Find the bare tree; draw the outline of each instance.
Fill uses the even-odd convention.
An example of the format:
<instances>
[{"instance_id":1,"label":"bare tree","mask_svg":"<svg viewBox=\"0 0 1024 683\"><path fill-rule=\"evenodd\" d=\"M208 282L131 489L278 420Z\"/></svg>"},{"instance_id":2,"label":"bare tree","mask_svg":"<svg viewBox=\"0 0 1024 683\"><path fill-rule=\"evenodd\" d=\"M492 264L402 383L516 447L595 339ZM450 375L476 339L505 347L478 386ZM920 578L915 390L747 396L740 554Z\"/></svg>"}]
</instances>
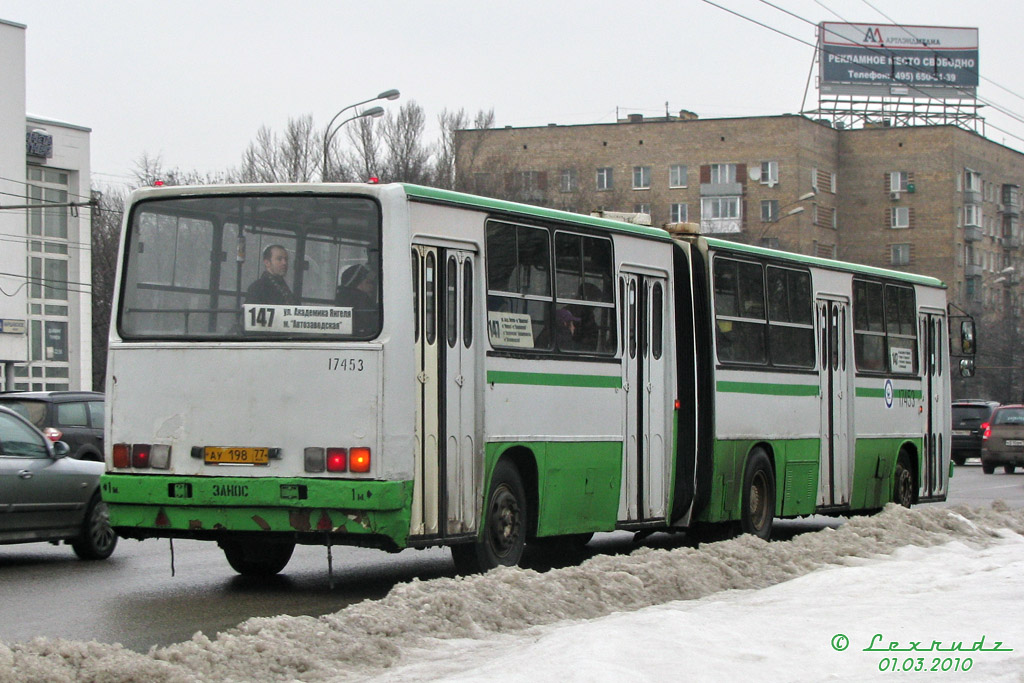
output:
<instances>
[{"instance_id":1,"label":"bare tree","mask_svg":"<svg viewBox=\"0 0 1024 683\"><path fill-rule=\"evenodd\" d=\"M425 116L424 110L414 100L402 105L397 115L392 116L390 112L384 116L381 126L386 155L386 159L381 179L385 182L405 182L422 184L429 181L431 153L429 146L424 144Z\"/></svg>"},{"instance_id":2,"label":"bare tree","mask_svg":"<svg viewBox=\"0 0 1024 683\"><path fill-rule=\"evenodd\" d=\"M241 166L231 179L241 182L263 183L284 182L312 182L320 180L323 150L320 132L314 127L312 115L305 115L296 119L289 118L284 134L280 137L265 125L260 128L255 139L244 152Z\"/></svg>"},{"instance_id":3,"label":"bare tree","mask_svg":"<svg viewBox=\"0 0 1024 683\"><path fill-rule=\"evenodd\" d=\"M107 344L109 330L118 252L126 195L125 190L101 191L93 190L93 198L97 203L93 208L91 226L92 319L93 323L92 336L92 385L95 390L104 391Z\"/></svg>"},{"instance_id":4,"label":"bare tree","mask_svg":"<svg viewBox=\"0 0 1024 683\"><path fill-rule=\"evenodd\" d=\"M346 133L352 149L345 157L345 168L350 177L365 180L371 177L378 177L382 171L384 163L381 137L378 133L378 124L371 118L362 118L357 120L352 128L347 129Z\"/></svg>"}]
</instances>

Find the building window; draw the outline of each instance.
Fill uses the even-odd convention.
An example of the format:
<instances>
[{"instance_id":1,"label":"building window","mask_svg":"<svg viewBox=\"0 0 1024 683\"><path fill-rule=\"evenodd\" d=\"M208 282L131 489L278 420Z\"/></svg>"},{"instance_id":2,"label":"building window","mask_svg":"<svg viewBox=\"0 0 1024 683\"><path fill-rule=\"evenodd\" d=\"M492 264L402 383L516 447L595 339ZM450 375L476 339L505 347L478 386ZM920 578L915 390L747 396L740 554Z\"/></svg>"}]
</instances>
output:
<instances>
[{"instance_id":1,"label":"building window","mask_svg":"<svg viewBox=\"0 0 1024 683\"><path fill-rule=\"evenodd\" d=\"M980 205L969 204L964 206L964 225L969 226L981 227L983 218L982 217L982 211Z\"/></svg>"},{"instance_id":2,"label":"building window","mask_svg":"<svg viewBox=\"0 0 1024 683\"><path fill-rule=\"evenodd\" d=\"M647 203L639 203L634 205L634 213L642 214L651 215L651 204Z\"/></svg>"},{"instance_id":3,"label":"building window","mask_svg":"<svg viewBox=\"0 0 1024 683\"><path fill-rule=\"evenodd\" d=\"M893 244L891 247L891 265L896 266L905 266L910 264L910 244Z\"/></svg>"},{"instance_id":4,"label":"building window","mask_svg":"<svg viewBox=\"0 0 1024 683\"><path fill-rule=\"evenodd\" d=\"M778 220L779 216L779 200L761 200L761 218L762 222L774 222Z\"/></svg>"},{"instance_id":5,"label":"building window","mask_svg":"<svg viewBox=\"0 0 1024 683\"><path fill-rule=\"evenodd\" d=\"M673 188L683 188L687 187L687 165L675 164L669 166L669 186Z\"/></svg>"},{"instance_id":6,"label":"building window","mask_svg":"<svg viewBox=\"0 0 1024 683\"><path fill-rule=\"evenodd\" d=\"M604 191L613 189L613 169L610 167L602 167L597 169L596 176L596 189L599 191Z\"/></svg>"},{"instance_id":7,"label":"building window","mask_svg":"<svg viewBox=\"0 0 1024 683\"><path fill-rule=\"evenodd\" d=\"M737 233L741 231L741 224L740 197L735 196L727 197L706 197L701 199L701 232L706 233Z\"/></svg>"},{"instance_id":8,"label":"building window","mask_svg":"<svg viewBox=\"0 0 1024 683\"><path fill-rule=\"evenodd\" d=\"M651 166L633 166L633 189L649 189L651 185Z\"/></svg>"},{"instance_id":9,"label":"building window","mask_svg":"<svg viewBox=\"0 0 1024 683\"><path fill-rule=\"evenodd\" d=\"M736 164L710 164L710 184L724 184L736 182Z\"/></svg>"},{"instance_id":10,"label":"building window","mask_svg":"<svg viewBox=\"0 0 1024 683\"><path fill-rule=\"evenodd\" d=\"M909 228L909 207L894 207L890 209L890 227L896 229Z\"/></svg>"},{"instance_id":11,"label":"building window","mask_svg":"<svg viewBox=\"0 0 1024 683\"><path fill-rule=\"evenodd\" d=\"M672 203L670 206L670 223L683 223L688 221L688 205L685 203Z\"/></svg>"},{"instance_id":12,"label":"building window","mask_svg":"<svg viewBox=\"0 0 1024 683\"><path fill-rule=\"evenodd\" d=\"M833 171L830 175L830 189L833 194L837 193L837 174Z\"/></svg>"},{"instance_id":13,"label":"building window","mask_svg":"<svg viewBox=\"0 0 1024 683\"><path fill-rule=\"evenodd\" d=\"M575 192L578 188L578 178L576 169L562 169L560 172L560 192Z\"/></svg>"},{"instance_id":14,"label":"building window","mask_svg":"<svg viewBox=\"0 0 1024 683\"><path fill-rule=\"evenodd\" d=\"M818 169L815 167L810 169L811 183L811 188L814 192L818 192L819 188L818 181Z\"/></svg>"},{"instance_id":15,"label":"building window","mask_svg":"<svg viewBox=\"0 0 1024 683\"><path fill-rule=\"evenodd\" d=\"M831 216L831 227L834 229L838 229L837 208L830 208Z\"/></svg>"},{"instance_id":16,"label":"building window","mask_svg":"<svg viewBox=\"0 0 1024 683\"><path fill-rule=\"evenodd\" d=\"M982 184L981 174L969 169L965 169L964 180L964 191L981 192Z\"/></svg>"},{"instance_id":17,"label":"building window","mask_svg":"<svg viewBox=\"0 0 1024 683\"><path fill-rule=\"evenodd\" d=\"M905 171L895 171L889 173L889 190L892 192L899 192L906 191L909 180L909 174Z\"/></svg>"},{"instance_id":18,"label":"building window","mask_svg":"<svg viewBox=\"0 0 1024 683\"><path fill-rule=\"evenodd\" d=\"M779 183L778 161L762 161L761 164L760 183L771 187Z\"/></svg>"}]
</instances>

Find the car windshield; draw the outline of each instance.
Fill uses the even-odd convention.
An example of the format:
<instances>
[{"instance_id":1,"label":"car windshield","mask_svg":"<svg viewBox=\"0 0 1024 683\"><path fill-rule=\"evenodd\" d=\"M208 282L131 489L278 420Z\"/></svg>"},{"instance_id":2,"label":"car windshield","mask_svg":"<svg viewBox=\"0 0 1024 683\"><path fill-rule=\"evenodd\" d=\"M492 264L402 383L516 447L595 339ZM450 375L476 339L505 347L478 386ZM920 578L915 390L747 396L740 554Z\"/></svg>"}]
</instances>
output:
<instances>
[{"instance_id":1,"label":"car windshield","mask_svg":"<svg viewBox=\"0 0 1024 683\"><path fill-rule=\"evenodd\" d=\"M136 205L131 215L125 249L124 282L119 314L119 330L124 338L265 340L269 338L331 338L370 339L380 330L380 212L377 203L366 197L267 194L257 196L219 194L147 200Z\"/></svg>"},{"instance_id":2,"label":"car windshield","mask_svg":"<svg viewBox=\"0 0 1024 683\"><path fill-rule=\"evenodd\" d=\"M1005 408L996 411L993 421L993 425L1024 425L1024 408Z\"/></svg>"},{"instance_id":3,"label":"car windshield","mask_svg":"<svg viewBox=\"0 0 1024 683\"><path fill-rule=\"evenodd\" d=\"M41 401L17 399L6 399L0 398L0 405L8 408L17 413L28 420L38 428L42 429L46 427L45 421L47 411L45 402Z\"/></svg>"}]
</instances>

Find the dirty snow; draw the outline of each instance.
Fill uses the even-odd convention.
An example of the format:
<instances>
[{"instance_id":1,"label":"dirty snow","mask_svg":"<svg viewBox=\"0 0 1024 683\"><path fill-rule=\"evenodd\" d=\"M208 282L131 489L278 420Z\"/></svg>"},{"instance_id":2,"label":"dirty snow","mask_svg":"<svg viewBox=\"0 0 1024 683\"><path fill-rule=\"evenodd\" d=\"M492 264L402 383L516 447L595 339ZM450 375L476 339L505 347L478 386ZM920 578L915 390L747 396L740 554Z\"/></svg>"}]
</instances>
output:
<instances>
[{"instance_id":1,"label":"dirty snow","mask_svg":"<svg viewBox=\"0 0 1024 683\"><path fill-rule=\"evenodd\" d=\"M212 638L198 632L191 640L141 654L116 645L44 639L0 646L0 681L90 681L105 682L453 680L567 681L756 680L803 681L885 679L895 675L881 666L938 668L927 680L1021 680L1024 675L1024 619L1019 618L1024 594L1024 509L1010 509L998 503L989 508L890 507L876 516L853 518L840 527L803 534L789 541L766 543L750 536L693 548L641 549L628 556L596 556L580 565L544 572L504 568L483 576L437 579L398 585L382 600L364 602L320 618L283 616L252 619ZM847 649L833 649L833 637L846 635ZM943 667L964 666L969 658L971 670L942 673ZM874 649L897 644L892 652L866 651L875 639Z\"/></svg>"}]
</instances>

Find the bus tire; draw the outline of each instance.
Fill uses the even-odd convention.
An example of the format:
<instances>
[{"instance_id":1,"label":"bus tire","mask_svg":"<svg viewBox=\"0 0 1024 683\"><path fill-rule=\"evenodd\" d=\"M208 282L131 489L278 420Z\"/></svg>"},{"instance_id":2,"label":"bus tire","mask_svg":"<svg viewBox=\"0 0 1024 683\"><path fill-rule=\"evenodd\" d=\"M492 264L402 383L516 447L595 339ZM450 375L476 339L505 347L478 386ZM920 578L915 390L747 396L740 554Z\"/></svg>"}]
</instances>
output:
<instances>
[{"instance_id":1,"label":"bus tire","mask_svg":"<svg viewBox=\"0 0 1024 683\"><path fill-rule=\"evenodd\" d=\"M1015 471L1015 465L1013 464L1007 464L1003 466L1004 473L1009 474L1013 474Z\"/></svg>"},{"instance_id":2,"label":"bus tire","mask_svg":"<svg viewBox=\"0 0 1024 683\"><path fill-rule=\"evenodd\" d=\"M80 535L71 541L72 549L79 558L86 560L100 560L107 559L113 552L117 543L117 536L110 525L108 509L98 493L93 496L83 521Z\"/></svg>"},{"instance_id":3,"label":"bus tire","mask_svg":"<svg viewBox=\"0 0 1024 683\"><path fill-rule=\"evenodd\" d=\"M898 456L894 474L893 502L906 508L910 508L913 504L914 490L914 479L911 467L911 459L909 453L905 450L901 450Z\"/></svg>"},{"instance_id":4,"label":"bus tire","mask_svg":"<svg viewBox=\"0 0 1024 683\"><path fill-rule=\"evenodd\" d=\"M242 540L226 540L218 543L224 552L228 562L235 571L244 576L259 577L267 577L275 575L282 571L289 561L295 548L295 543L290 541L268 541L248 539Z\"/></svg>"},{"instance_id":5,"label":"bus tire","mask_svg":"<svg viewBox=\"0 0 1024 683\"><path fill-rule=\"evenodd\" d=\"M524 550L528 527L528 511L525 490L520 474L510 460L500 460L494 469L479 536L475 542L451 546L452 554L458 574L482 573L499 566L516 566L520 561Z\"/></svg>"},{"instance_id":6,"label":"bus tire","mask_svg":"<svg viewBox=\"0 0 1024 683\"><path fill-rule=\"evenodd\" d=\"M770 540L775 508L775 490L774 477L770 461L764 450L759 447L753 450L748 458L743 480L742 505L740 525L742 533L752 534L765 540Z\"/></svg>"}]
</instances>

